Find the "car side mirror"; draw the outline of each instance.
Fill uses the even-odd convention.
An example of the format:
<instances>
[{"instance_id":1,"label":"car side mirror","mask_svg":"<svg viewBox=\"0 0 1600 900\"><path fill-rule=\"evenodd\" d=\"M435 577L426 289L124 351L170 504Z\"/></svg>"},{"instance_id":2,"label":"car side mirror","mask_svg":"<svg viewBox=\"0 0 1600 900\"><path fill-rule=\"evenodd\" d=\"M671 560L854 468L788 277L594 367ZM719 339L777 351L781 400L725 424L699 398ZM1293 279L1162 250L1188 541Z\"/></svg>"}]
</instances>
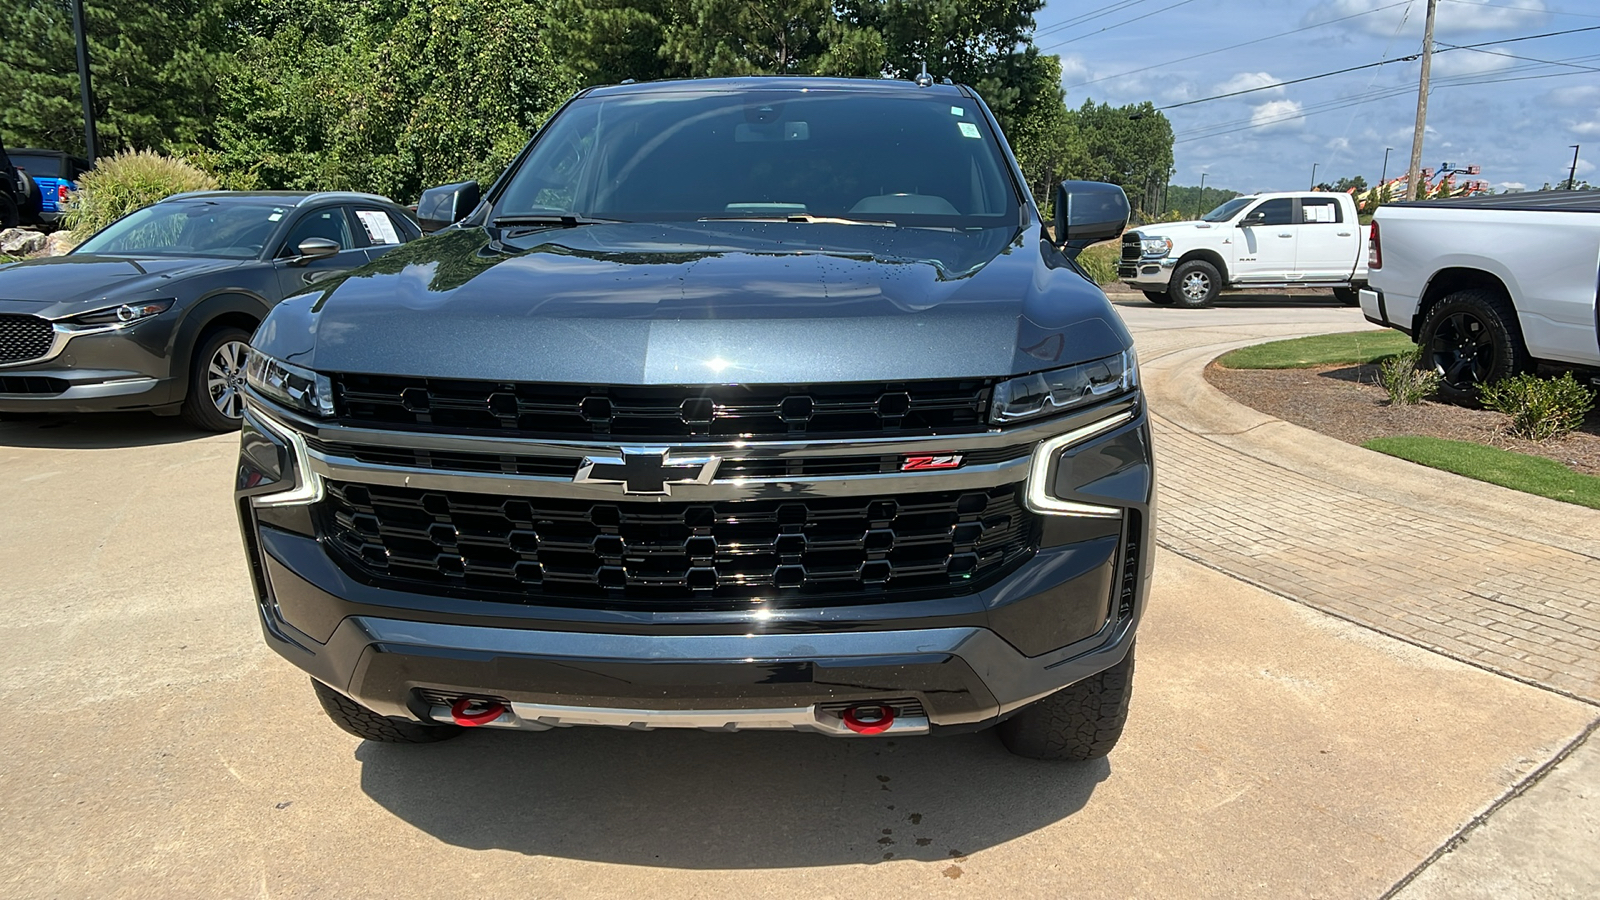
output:
<instances>
[{"instance_id":1,"label":"car side mirror","mask_svg":"<svg viewBox=\"0 0 1600 900\"><path fill-rule=\"evenodd\" d=\"M1236 226L1239 228L1255 226L1264 222L1265 218L1265 214L1251 214L1240 219Z\"/></svg>"},{"instance_id":2,"label":"car side mirror","mask_svg":"<svg viewBox=\"0 0 1600 900\"><path fill-rule=\"evenodd\" d=\"M460 222L475 209L481 198L481 187L475 180L431 188L423 191L416 209L416 217L423 232L430 233Z\"/></svg>"},{"instance_id":3,"label":"car side mirror","mask_svg":"<svg viewBox=\"0 0 1600 900\"><path fill-rule=\"evenodd\" d=\"M294 265L304 265L311 261L331 257L341 252L341 245L337 242L326 238L312 237L301 241L296 248L298 255L289 261Z\"/></svg>"},{"instance_id":4,"label":"car side mirror","mask_svg":"<svg viewBox=\"0 0 1600 900\"><path fill-rule=\"evenodd\" d=\"M1057 186L1055 200L1055 233L1057 241L1069 255L1074 257L1091 244L1113 239L1121 235L1127 224L1131 208L1122 188L1114 184L1084 181L1065 181Z\"/></svg>"}]
</instances>

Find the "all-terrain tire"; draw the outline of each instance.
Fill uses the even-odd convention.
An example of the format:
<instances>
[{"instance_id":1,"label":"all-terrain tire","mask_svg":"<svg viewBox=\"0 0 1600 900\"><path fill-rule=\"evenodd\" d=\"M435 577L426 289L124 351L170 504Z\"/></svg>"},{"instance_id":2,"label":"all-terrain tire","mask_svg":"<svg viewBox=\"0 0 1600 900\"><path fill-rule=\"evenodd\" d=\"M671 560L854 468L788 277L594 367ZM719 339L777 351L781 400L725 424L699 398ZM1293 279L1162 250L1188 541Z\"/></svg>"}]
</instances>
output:
<instances>
[{"instance_id":1,"label":"all-terrain tire","mask_svg":"<svg viewBox=\"0 0 1600 900\"><path fill-rule=\"evenodd\" d=\"M1143 291L1144 296L1154 305L1163 306L1172 305L1173 299L1168 293L1159 291Z\"/></svg>"},{"instance_id":2,"label":"all-terrain tire","mask_svg":"<svg viewBox=\"0 0 1600 900\"><path fill-rule=\"evenodd\" d=\"M6 229L16 227L20 222L20 212L15 201L9 192L2 192L0 196L0 229Z\"/></svg>"},{"instance_id":3,"label":"all-terrain tire","mask_svg":"<svg viewBox=\"0 0 1600 900\"><path fill-rule=\"evenodd\" d=\"M1200 308L1209 306L1220 292L1223 286L1221 275L1213 265L1206 261L1197 259L1182 263L1173 273L1167 294L1175 305L1185 308Z\"/></svg>"},{"instance_id":4,"label":"all-terrain tire","mask_svg":"<svg viewBox=\"0 0 1600 900\"><path fill-rule=\"evenodd\" d=\"M242 422L242 395L228 394L230 406L236 398L238 414L230 416L220 409L211 389L211 383L217 373L212 369L226 349L248 344L251 335L242 329L227 327L213 330L203 333L191 357L187 391L180 414L190 425L203 430L221 432L237 430ZM231 380L236 376L241 383L235 383L229 389L236 392L242 387L242 371L234 372L230 369L225 375ZM245 357L234 353L237 366L242 367Z\"/></svg>"},{"instance_id":5,"label":"all-terrain tire","mask_svg":"<svg viewBox=\"0 0 1600 900\"><path fill-rule=\"evenodd\" d=\"M1359 293L1357 289L1353 288L1334 288L1332 292L1336 300L1344 306L1359 306Z\"/></svg>"},{"instance_id":6,"label":"all-terrain tire","mask_svg":"<svg viewBox=\"0 0 1600 900\"><path fill-rule=\"evenodd\" d=\"M1033 703L998 725L996 729L1003 744L1014 754L1032 759L1084 761L1104 757L1114 748L1120 738L1126 721L1132 689L1134 666L1134 648L1130 647L1125 659L1116 666Z\"/></svg>"},{"instance_id":7,"label":"all-terrain tire","mask_svg":"<svg viewBox=\"0 0 1600 900\"><path fill-rule=\"evenodd\" d=\"M1524 344L1514 309L1505 296L1496 291L1476 288L1457 291L1444 297L1430 309L1419 332L1420 367L1438 372L1442 378L1437 394L1442 398L1457 403L1475 401L1479 386L1532 370L1533 364Z\"/></svg>"},{"instance_id":8,"label":"all-terrain tire","mask_svg":"<svg viewBox=\"0 0 1600 900\"><path fill-rule=\"evenodd\" d=\"M442 741L458 736L463 729L454 725L425 725L407 720L382 716L316 680L311 680L318 700L327 716L344 731L361 738L375 742L412 744Z\"/></svg>"}]
</instances>

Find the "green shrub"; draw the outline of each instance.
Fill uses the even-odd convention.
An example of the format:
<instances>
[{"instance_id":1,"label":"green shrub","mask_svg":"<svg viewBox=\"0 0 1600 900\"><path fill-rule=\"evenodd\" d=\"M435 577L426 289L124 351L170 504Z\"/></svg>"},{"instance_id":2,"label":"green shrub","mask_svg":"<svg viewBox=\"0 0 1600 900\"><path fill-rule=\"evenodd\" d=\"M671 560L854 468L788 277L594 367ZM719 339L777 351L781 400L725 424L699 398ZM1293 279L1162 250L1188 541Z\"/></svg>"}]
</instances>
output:
<instances>
[{"instance_id":1,"label":"green shrub","mask_svg":"<svg viewBox=\"0 0 1600 900\"><path fill-rule=\"evenodd\" d=\"M1112 284L1118 280L1118 268L1121 253L1120 240L1092 245L1081 252L1077 259L1080 266L1100 285Z\"/></svg>"},{"instance_id":2,"label":"green shrub","mask_svg":"<svg viewBox=\"0 0 1600 900\"><path fill-rule=\"evenodd\" d=\"M1568 372L1559 378L1543 379L1531 374L1518 375L1479 388L1479 399L1485 407L1508 415L1511 419L1509 430L1512 434L1537 441L1566 436L1581 426L1587 413L1594 407L1594 392L1580 383Z\"/></svg>"},{"instance_id":3,"label":"green shrub","mask_svg":"<svg viewBox=\"0 0 1600 900\"><path fill-rule=\"evenodd\" d=\"M1383 360L1380 364L1378 376L1380 385L1386 390L1391 406L1403 406L1416 405L1439 388L1440 376L1436 371L1419 368L1420 350L1413 346Z\"/></svg>"},{"instance_id":4,"label":"green shrub","mask_svg":"<svg viewBox=\"0 0 1600 900\"><path fill-rule=\"evenodd\" d=\"M128 213L176 193L217 188L217 181L205 172L178 158L168 157L149 151L124 151L113 156L98 160L95 167L78 178L78 189L70 195L64 209L63 225L79 235L88 236Z\"/></svg>"}]
</instances>

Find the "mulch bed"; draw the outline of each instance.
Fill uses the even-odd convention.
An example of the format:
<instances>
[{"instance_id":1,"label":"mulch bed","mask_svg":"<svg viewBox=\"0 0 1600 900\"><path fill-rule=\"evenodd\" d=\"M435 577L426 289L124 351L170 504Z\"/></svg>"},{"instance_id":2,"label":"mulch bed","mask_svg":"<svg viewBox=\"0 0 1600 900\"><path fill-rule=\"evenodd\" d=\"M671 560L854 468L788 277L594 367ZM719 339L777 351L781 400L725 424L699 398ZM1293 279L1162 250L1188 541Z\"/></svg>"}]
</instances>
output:
<instances>
[{"instance_id":1,"label":"mulch bed","mask_svg":"<svg viewBox=\"0 0 1600 900\"><path fill-rule=\"evenodd\" d=\"M1591 411L1582 430L1564 438L1539 444L1504 434L1507 417L1492 411L1431 402L1411 407L1389 407L1385 391L1377 383L1377 366L1336 366L1280 370L1229 370L1213 363L1204 370L1208 381L1239 402L1276 417L1356 445L1377 437L1417 435L1473 442L1552 459L1582 474L1600 476L1600 411Z\"/></svg>"}]
</instances>

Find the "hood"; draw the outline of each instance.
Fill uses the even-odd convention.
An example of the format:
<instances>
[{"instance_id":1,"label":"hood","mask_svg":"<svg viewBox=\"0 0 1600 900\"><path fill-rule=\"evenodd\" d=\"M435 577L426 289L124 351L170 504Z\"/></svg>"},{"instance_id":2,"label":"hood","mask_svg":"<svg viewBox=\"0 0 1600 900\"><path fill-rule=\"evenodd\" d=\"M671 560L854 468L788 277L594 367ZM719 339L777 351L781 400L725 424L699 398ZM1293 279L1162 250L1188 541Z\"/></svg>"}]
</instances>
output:
<instances>
[{"instance_id":1,"label":"hood","mask_svg":"<svg viewBox=\"0 0 1600 900\"><path fill-rule=\"evenodd\" d=\"M173 279L239 266L246 261L230 259L101 256L90 254L69 254L64 256L27 260L0 267L0 312L30 313L51 317L69 315L118 301L159 297Z\"/></svg>"},{"instance_id":2,"label":"hood","mask_svg":"<svg viewBox=\"0 0 1600 900\"><path fill-rule=\"evenodd\" d=\"M319 370L489 380L611 384L794 383L999 376L1065 365L1120 352L1132 342L1104 294L1036 235L1008 228L971 232L787 223L687 223L683 225L618 224L504 233L482 228L451 229L406 245L324 289L286 300L264 321L254 341L263 352Z\"/></svg>"},{"instance_id":3,"label":"hood","mask_svg":"<svg viewBox=\"0 0 1600 900\"><path fill-rule=\"evenodd\" d=\"M1196 220L1149 224L1134 230L1143 237L1166 237L1178 240L1180 236L1216 234L1228 234L1235 226L1230 222L1213 223Z\"/></svg>"}]
</instances>

